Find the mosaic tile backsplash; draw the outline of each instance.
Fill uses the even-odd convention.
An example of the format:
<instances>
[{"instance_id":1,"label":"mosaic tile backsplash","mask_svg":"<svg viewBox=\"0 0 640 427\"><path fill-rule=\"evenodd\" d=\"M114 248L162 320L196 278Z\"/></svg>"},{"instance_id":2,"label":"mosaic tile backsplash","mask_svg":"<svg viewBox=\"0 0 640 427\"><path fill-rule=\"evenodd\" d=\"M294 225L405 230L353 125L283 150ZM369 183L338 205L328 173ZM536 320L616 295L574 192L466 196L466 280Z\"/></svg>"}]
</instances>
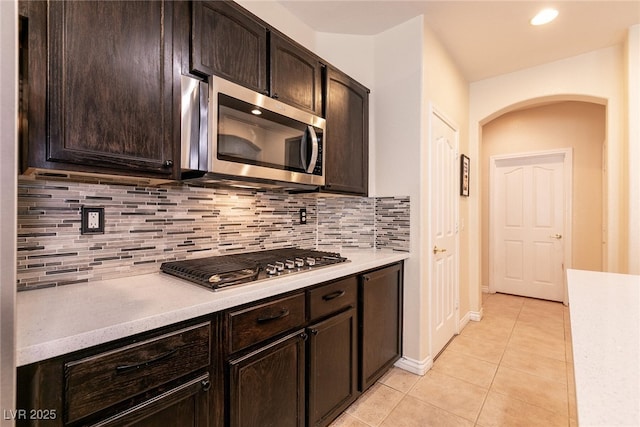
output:
<instances>
[{"instance_id":1,"label":"mosaic tile backsplash","mask_svg":"<svg viewBox=\"0 0 640 427\"><path fill-rule=\"evenodd\" d=\"M18 242L17 289L25 290L156 272L164 261L293 246L341 251L345 248L389 248L400 251L409 251L409 197L373 198L289 194L284 192L178 186L156 187L47 180L21 177L18 184ZM105 234L80 235L80 210L82 205L105 207ZM307 209L307 224L299 225L299 211L302 207Z\"/></svg>"}]
</instances>

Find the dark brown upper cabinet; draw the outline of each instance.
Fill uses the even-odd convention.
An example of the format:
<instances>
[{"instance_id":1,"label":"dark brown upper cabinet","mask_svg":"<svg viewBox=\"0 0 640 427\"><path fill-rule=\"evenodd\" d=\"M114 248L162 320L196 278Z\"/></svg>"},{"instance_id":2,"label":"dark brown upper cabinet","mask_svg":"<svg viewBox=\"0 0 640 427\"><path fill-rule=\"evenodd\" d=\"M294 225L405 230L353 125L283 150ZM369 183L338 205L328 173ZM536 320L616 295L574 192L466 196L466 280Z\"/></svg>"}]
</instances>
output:
<instances>
[{"instance_id":1,"label":"dark brown upper cabinet","mask_svg":"<svg viewBox=\"0 0 640 427\"><path fill-rule=\"evenodd\" d=\"M326 105L325 116L326 120L325 147L325 191L336 192L368 196L368 140L369 90L343 73L328 66L326 80Z\"/></svg>"},{"instance_id":2,"label":"dark brown upper cabinet","mask_svg":"<svg viewBox=\"0 0 640 427\"><path fill-rule=\"evenodd\" d=\"M22 92L21 106L27 113L28 122L23 155L23 170L38 168L170 179L176 178L179 161L179 102L180 84L179 73L174 73L173 36L173 3L169 1L141 2L119 1L107 2L51 1L47 2L21 2L19 11L26 16L25 44L26 69L21 70Z\"/></svg>"},{"instance_id":3,"label":"dark brown upper cabinet","mask_svg":"<svg viewBox=\"0 0 640 427\"><path fill-rule=\"evenodd\" d=\"M193 1L192 11L191 71L204 76L216 75L296 107L318 115L322 115L322 64L318 57L270 27L235 3L227 1Z\"/></svg>"},{"instance_id":4,"label":"dark brown upper cabinet","mask_svg":"<svg viewBox=\"0 0 640 427\"><path fill-rule=\"evenodd\" d=\"M317 115L322 115L322 65L319 59L296 44L275 32L270 32L270 39L271 81L270 95L284 102Z\"/></svg>"},{"instance_id":5,"label":"dark brown upper cabinet","mask_svg":"<svg viewBox=\"0 0 640 427\"><path fill-rule=\"evenodd\" d=\"M191 67L193 72L205 75L217 75L261 93L268 94L267 67L267 28L234 3L225 1L193 1L192 6L192 14Z\"/></svg>"}]
</instances>

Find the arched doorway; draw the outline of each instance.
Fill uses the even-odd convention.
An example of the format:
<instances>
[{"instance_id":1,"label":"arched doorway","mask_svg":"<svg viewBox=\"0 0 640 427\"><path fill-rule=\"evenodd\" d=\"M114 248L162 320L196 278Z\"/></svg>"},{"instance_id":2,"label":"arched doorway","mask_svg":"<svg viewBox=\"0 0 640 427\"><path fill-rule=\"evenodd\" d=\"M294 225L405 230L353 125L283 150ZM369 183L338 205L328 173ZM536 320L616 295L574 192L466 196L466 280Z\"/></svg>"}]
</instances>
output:
<instances>
[{"instance_id":1,"label":"arched doorway","mask_svg":"<svg viewBox=\"0 0 640 427\"><path fill-rule=\"evenodd\" d=\"M573 153L573 177L570 224L571 236L570 259L565 260L563 267L602 271L605 267L605 246L606 202L604 169L606 150L606 107L600 103L569 100L545 100L520 104L498 114L483 124L480 154L481 207L482 249L481 261L483 290L488 292L490 285L490 274L492 267L490 256L491 224L492 214L489 201L491 192L489 176L489 159L495 155L505 156L549 150L570 149Z\"/></svg>"}]
</instances>

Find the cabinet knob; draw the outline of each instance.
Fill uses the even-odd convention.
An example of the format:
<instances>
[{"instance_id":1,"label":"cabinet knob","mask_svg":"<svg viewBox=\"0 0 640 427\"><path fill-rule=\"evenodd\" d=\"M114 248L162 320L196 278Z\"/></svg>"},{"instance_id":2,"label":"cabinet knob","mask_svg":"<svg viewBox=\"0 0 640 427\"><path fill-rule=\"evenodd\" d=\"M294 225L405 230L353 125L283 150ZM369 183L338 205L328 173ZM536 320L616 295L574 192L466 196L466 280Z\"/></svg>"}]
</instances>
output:
<instances>
[{"instance_id":1,"label":"cabinet knob","mask_svg":"<svg viewBox=\"0 0 640 427\"><path fill-rule=\"evenodd\" d=\"M165 160L163 163L163 167L168 168L172 167L173 165L173 160Z\"/></svg>"},{"instance_id":2,"label":"cabinet knob","mask_svg":"<svg viewBox=\"0 0 640 427\"><path fill-rule=\"evenodd\" d=\"M275 92L272 96L273 99L278 99L279 97L280 96L276 93Z\"/></svg>"},{"instance_id":3,"label":"cabinet knob","mask_svg":"<svg viewBox=\"0 0 640 427\"><path fill-rule=\"evenodd\" d=\"M209 391L211 387L211 383L210 380L206 379L201 382L201 383L203 391L207 392Z\"/></svg>"},{"instance_id":4,"label":"cabinet knob","mask_svg":"<svg viewBox=\"0 0 640 427\"><path fill-rule=\"evenodd\" d=\"M312 329L311 332L314 336L318 334L319 331L316 329Z\"/></svg>"}]
</instances>

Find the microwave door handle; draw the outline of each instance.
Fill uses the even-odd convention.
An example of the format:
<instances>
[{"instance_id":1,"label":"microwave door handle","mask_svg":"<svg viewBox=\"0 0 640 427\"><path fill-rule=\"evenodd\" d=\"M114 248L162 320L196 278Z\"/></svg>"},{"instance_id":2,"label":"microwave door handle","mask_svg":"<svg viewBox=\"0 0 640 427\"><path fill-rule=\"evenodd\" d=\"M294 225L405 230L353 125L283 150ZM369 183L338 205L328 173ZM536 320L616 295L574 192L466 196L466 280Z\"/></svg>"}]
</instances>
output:
<instances>
[{"instance_id":1,"label":"microwave door handle","mask_svg":"<svg viewBox=\"0 0 640 427\"><path fill-rule=\"evenodd\" d=\"M307 173L313 173L315 168L319 152L319 148L318 139L315 130L312 125L307 127L308 131L311 138L312 152L310 161L306 170Z\"/></svg>"},{"instance_id":2,"label":"microwave door handle","mask_svg":"<svg viewBox=\"0 0 640 427\"><path fill-rule=\"evenodd\" d=\"M307 135L308 133L306 129L302 136L300 142L300 166L301 164L303 171L307 171L308 167L309 167L307 163L307 149L308 145L307 140Z\"/></svg>"},{"instance_id":3,"label":"microwave door handle","mask_svg":"<svg viewBox=\"0 0 640 427\"><path fill-rule=\"evenodd\" d=\"M208 112L209 104L209 93L207 83L199 82L199 110L200 114L199 121L199 130L198 147L199 159L198 169L204 171L208 170L209 149L208 132L209 134L208 123L209 110Z\"/></svg>"},{"instance_id":4,"label":"microwave door handle","mask_svg":"<svg viewBox=\"0 0 640 427\"><path fill-rule=\"evenodd\" d=\"M200 117L199 113L200 109L199 86L197 80L182 76L188 83L182 83L185 88L183 91L182 104L182 124L185 130L181 138L187 140L182 142L188 144L188 168L193 169L198 169L199 132L200 122Z\"/></svg>"}]
</instances>

